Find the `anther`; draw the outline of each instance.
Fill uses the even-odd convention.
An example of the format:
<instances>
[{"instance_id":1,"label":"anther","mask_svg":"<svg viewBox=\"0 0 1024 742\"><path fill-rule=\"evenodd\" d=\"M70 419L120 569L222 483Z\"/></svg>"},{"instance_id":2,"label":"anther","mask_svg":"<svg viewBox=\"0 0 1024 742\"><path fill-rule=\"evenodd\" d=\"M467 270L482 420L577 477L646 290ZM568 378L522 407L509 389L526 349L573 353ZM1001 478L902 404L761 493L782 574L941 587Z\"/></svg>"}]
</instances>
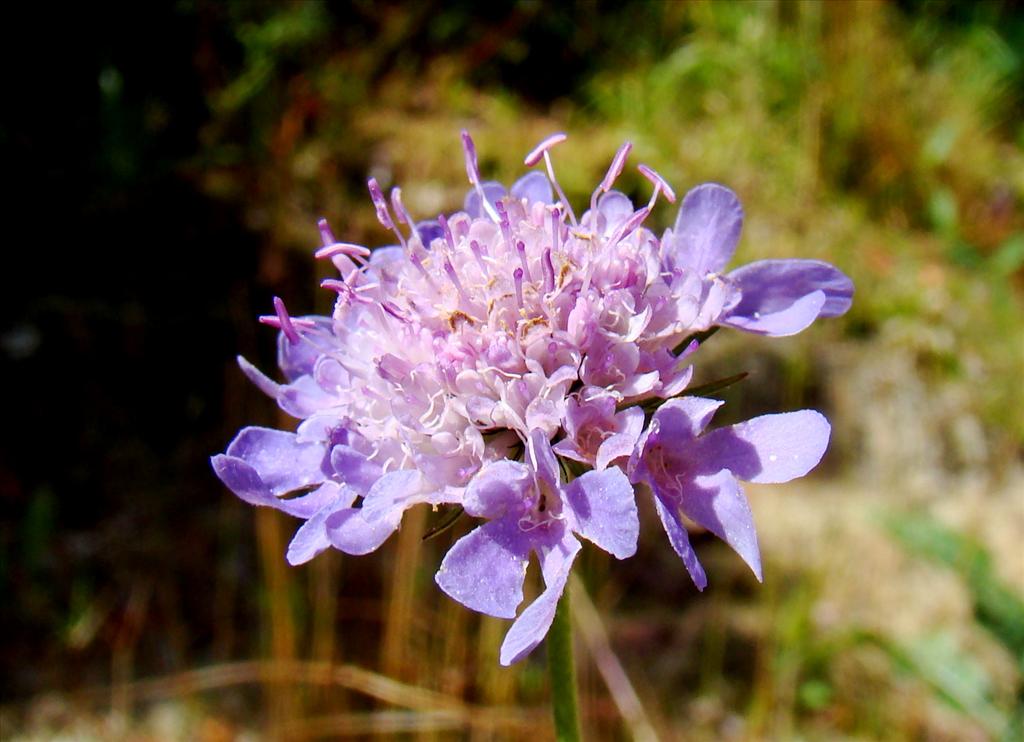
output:
<instances>
[{"instance_id":1,"label":"anther","mask_svg":"<svg viewBox=\"0 0 1024 742\"><path fill-rule=\"evenodd\" d=\"M295 344L299 342L300 337L291 320L283 301L276 295L273 299L273 303L277 317L279 321L281 331L285 334L290 343Z\"/></svg>"},{"instance_id":2,"label":"anther","mask_svg":"<svg viewBox=\"0 0 1024 742\"><path fill-rule=\"evenodd\" d=\"M545 293L549 293L553 291L555 287L554 271L551 257L553 252L549 249L544 251L542 258L542 269L544 276L544 283Z\"/></svg>"},{"instance_id":3,"label":"anther","mask_svg":"<svg viewBox=\"0 0 1024 742\"><path fill-rule=\"evenodd\" d=\"M650 213L652 209L650 204L633 213L629 219L621 225L614 235L608 240L607 245L612 247L631 233L640 226Z\"/></svg>"},{"instance_id":4,"label":"anther","mask_svg":"<svg viewBox=\"0 0 1024 742\"><path fill-rule=\"evenodd\" d=\"M664 178L654 170L643 164L639 164L638 169L641 174L655 185L655 199L659 189L663 192L667 200L671 203L675 203L676 196L673 190ZM653 198L651 204L653 207Z\"/></svg>"},{"instance_id":5,"label":"anther","mask_svg":"<svg viewBox=\"0 0 1024 742\"><path fill-rule=\"evenodd\" d=\"M516 242L516 248L522 268L523 275L527 281L532 282L532 277L529 268L526 253L526 246L522 240Z\"/></svg>"},{"instance_id":6,"label":"anther","mask_svg":"<svg viewBox=\"0 0 1024 742\"><path fill-rule=\"evenodd\" d=\"M520 268L516 268L513 273L515 293L517 304L520 310L525 310L525 307L523 299L523 270Z\"/></svg>"},{"instance_id":7,"label":"anther","mask_svg":"<svg viewBox=\"0 0 1024 742\"><path fill-rule=\"evenodd\" d=\"M437 287L433 280L433 279L423 264L422 259L417 253L410 251L410 260L422 275L428 284L436 291Z\"/></svg>"},{"instance_id":8,"label":"anther","mask_svg":"<svg viewBox=\"0 0 1024 742\"><path fill-rule=\"evenodd\" d=\"M333 257L337 255L342 254L352 258L369 256L371 252L368 248L352 243L345 243L335 242L319 249L314 253L314 257L318 259Z\"/></svg>"},{"instance_id":9,"label":"anther","mask_svg":"<svg viewBox=\"0 0 1024 742\"><path fill-rule=\"evenodd\" d=\"M386 299L385 301L381 302L381 308L387 313L393 317L404 323L409 323L409 319L405 315L396 305Z\"/></svg>"},{"instance_id":10,"label":"anther","mask_svg":"<svg viewBox=\"0 0 1024 742\"><path fill-rule=\"evenodd\" d=\"M626 141L619 148L606 174L599 187L601 191L607 193L611 188L614 182L621 174L624 168L625 162L629 155L632 149L632 142Z\"/></svg>"},{"instance_id":11,"label":"anther","mask_svg":"<svg viewBox=\"0 0 1024 742\"><path fill-rule=\"evenodd\" d=\"M563 133L556 133L546 138L540 143L528 154L524 160L524 164L529 167L536 165L549 150L558 144L567 140L567 135Z\"/></svg>"},{"instance_id":12,"label":"anther","mask_svg":"<svg viewBox=\"0 0 1024 742\"><path fill-rule=\"evenodd\" d=\"M559 240L561 228L561 211L557 208L553 208L551 214L552 242L552 250L557 251L559 248Z\"/></svg>"},{"instance_id":13,"label":"anther","mask_svg":"<svg viewBox=\"0 0 1024 742\"><path fill-rule=\"evenodd\" d=\"M447 219L442 213L438 217L438 221L442 229L443 235L450 250L455 251L455 241Z\"/></svg>"},{"instance_id":14,"label":"anther","mask_svg":"<svg viewBox=\"0 0 1024 742\"><path fill-rule=\"evenodd\" d=\"M486 253L484 248L479 243L477 240L470 240L470 249L480 268L482 273L485 277L489 277L489 271L483 258Z\"/></svg>"},{"instance_id":15,"label":"anther","mask_svg":"<svg viewBox=\"0 0 1024 742\"><path fill-rule=\"evenodd\" d=\"M468 297L459 279L457 272L449 259L445 258L444 263L444 269L449 278L460 296L464 301L468 301Z\"/></svg>"},{"instance_id":16,"label":"anther","mask_svg":"<svg viewBox=\"0 0 1024 742\"><path fill-rule=\"evenodd\" d=\"M375 178L368 179L368 187L375 209L378 220L385 228L394 232L403 248L407 248L407 243L405 238L395 225L391 218L388 208L387 202L380 187Z\"/></svg>"},{"instance_id":17,"label":"anther","mask_svg":"<svg viewBox=\"0 0 1024 742\"><path fill-rule=\"evenodd\" d=\"M607 193L611 188L614 182L622 173L626 160L632 149L632 143L626 140L617 151L604 177L597 190L594 191L591 198L591 210L596 212L598 192Z\"/></svg>"},{"instance_id":18,"label":"anther","mask_svg":"<svg viewBox=\"0 0 1024 742\"><path fill-rule=\"evenodd\" d=\"M566 211L574 227L578 225L574 212L563 190L555 177L553 166L550 156L549 151L555 145L567 139L565 134L555 134L543 141L526 159L527 164L536 164L543 157L548 178Z\"/></svg>"},{"instance_id":19,"label":"anther","mask_svg":"<svg viewBox=\"0 0 1024 742\"><path fill-rule=\"evenodd\" d=\"M464 129L461 133L467 175L470 183L475 186L479 184L480 180L480 175L478 165L477 156L474 143L468 131Z\"/></svg>"},{"instance_id":20,"label":"anther","mask_svg":"<svg viewBox=\"0 0 1024 742\"><path fill-rule=\"evenodd\" d=\"M329 226L328 222L325 218L321 218L318 222L318 228L321 236L322 244L325 247L336 242L335 238Z\"/></svg>"},{"instance_id":21,"label":"anther","mask_svg":"<svg viewBox=\"0 0 1024 742\"><path fill-rule=\"evenodd\" d=\"M511 234L511 227L510 222L505 204L503 200L497 201L497 208L499 216L499 224L506 248L511 249L513 245Z\"/></svg>"},{"instance_id":22,"label":"anther","mask_svg":"<svg viewBox=\"0 0 1024 742\"><path fill-rule=\"evenodd\" d=\"M367 184L376 213L379 222L387 229L393 229L394 225L389 214L388 207L382 191L378 183L375 178L370 178Z\"/></svg>"},{"instance_id":23,"label":"anther","mask_svg":"<svg viewBox=\"0 0 1024 742\"><path fill-rule=\"evenodd\" d=\"M461 132L467 174L469 181L473 186L481 201L481 207L493 221L498 221L499 217L487 199L482 187L476 149L473 141L467 130Z\"/></svg>"}]
</instances>

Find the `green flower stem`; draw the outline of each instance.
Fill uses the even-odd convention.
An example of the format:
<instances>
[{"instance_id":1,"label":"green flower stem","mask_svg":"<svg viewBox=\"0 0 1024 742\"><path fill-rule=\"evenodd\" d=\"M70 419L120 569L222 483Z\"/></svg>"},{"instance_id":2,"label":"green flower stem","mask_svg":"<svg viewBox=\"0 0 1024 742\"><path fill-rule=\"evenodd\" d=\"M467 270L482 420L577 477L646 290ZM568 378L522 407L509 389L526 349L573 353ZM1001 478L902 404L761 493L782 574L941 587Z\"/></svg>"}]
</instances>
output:
<instances>
[{"instance_id":1,"label":"green flower stem","mask_svg":"<svg viewBox=\"0 0 1024 742\"><path fill-rule=\"evenodd\" d=\"M573 649L572 631L569 600L569 590L565 589L558 603L555 616L547 637L547 650L556 738L559 742L579 742L581 738Z\"/></svg>"}]
</instances>

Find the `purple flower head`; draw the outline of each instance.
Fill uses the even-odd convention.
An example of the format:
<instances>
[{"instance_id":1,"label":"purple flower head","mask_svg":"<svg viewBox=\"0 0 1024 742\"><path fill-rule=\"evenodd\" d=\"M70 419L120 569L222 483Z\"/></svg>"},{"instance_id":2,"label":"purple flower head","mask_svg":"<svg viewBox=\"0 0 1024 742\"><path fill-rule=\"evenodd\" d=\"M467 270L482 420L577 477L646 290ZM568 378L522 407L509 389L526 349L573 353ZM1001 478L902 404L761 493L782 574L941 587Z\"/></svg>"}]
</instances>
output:
<instances>
[{"instance_id":1,"label":"purple flower head","mask_svg":"<svg viewBox=\"0 0 1024 742\"><path fill-rule=\"evenodd\" d=\"M501 649L505 665L529 654L547 632L582 539L622 559L634 554L639 527L632 483L648 483L671 542L700 588L707 579L688 542L683 516L720 535L761 575L756 536L738 481L782 481L804 474L822 457L829 425L811 411L764 417L702 434L719 402L686 396L697 342L684 339L720 324L770 336L795 333L819 316L841 315L849 305L853 287L843 273L823 262L795 260L762 261L722 274L739 238L743 214L735 195L717 184L702 185L685 195L675 226L660 239L644 225L660 197L674 203L676 193L666 179L644 164L637 167L651 189L648 201L635 204L613 186L628 162L632 144L621 146L579 218L555 177L554 160L565 134L548 136L525 159L534 170L506 186L482 179L476 145L465 131L461 143L470 189L460 210L417 221L395 187L387 198L376 180L367 181L373 207L392 244L374 249L339 241L321 219L317 254L339 272L321 285L337 295L331 316L291 316L280 298L262 322L278 329L279 382L239 357L243 373L298 422L293 432L246 427L211 464L234 494L253 505L277 508L303 521L287 551L288 562L299 565L329 547L354 555L375 551L400 527L405 510L421 505L450 506L482 521L446 554L435 579L443 591L474 610L515 620ZM545 586L544 593L517 615L530 556L536 554Z\"/></svg>"},{"instance_id":2,"label":"purple flower head","mask_svg":"<svg viewBox=\"0 0 1024 742\"><path fill-rule=\"evenodd\" d=\"M699 589L703 590L708 580L692 548L682 519L683 515L722 539L744 559L760 581L762 577L761 561L751 512L738 480L760 483L779 483L803 476L819 462L829 442L830 426L822 415L810 410L763 416L701 435L722 402L698 397L686 397L667 401L656 411L650 424L641 437L628 465L632 481L648 483L654 495L657 511L671 543Z\"/></svg>"},{"instance_id":3,"label":"purple flower head","mask_svg":"<svg viewBox=\"0 0 1024 742\"><path fill-rule=\"evenodd\" d=\"M476 611L503 618L514 618L523 597L523 585L531 552L538 556L545 585L543 593L522 612L509 631L501 649L501 664L508 665L521 659L540 643L550 627L558 600L564 590L573 561L581 546L575 533L621 559L635 554L639 525L632 485L620 469L588 472L566 485L561 480L558 464L546 436L540 431L532 432L527 447L527 463L504 460L489 464L472 479L462 500L466 513L489 521L455 543L442 562L435 578L443 592Z\"/></svg>"}]
</instances>

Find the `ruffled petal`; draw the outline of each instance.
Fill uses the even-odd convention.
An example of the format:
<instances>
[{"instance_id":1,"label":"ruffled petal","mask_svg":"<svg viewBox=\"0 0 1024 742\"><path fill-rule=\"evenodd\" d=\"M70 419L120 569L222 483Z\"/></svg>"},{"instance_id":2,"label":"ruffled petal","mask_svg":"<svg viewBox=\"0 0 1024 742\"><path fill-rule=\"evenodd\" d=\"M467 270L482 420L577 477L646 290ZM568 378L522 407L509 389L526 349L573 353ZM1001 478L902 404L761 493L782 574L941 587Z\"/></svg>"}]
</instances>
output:
<instances>
[{"instance_id":1,"label":"ruffled petal","mask_svg":"<svg viewBox=\"0 0 1024 742\"><path fill-rule=\"evenodd\" d=\"M602 236L608 237L620 226L633 216L635 210L632 201L622 193L614 190L600 196L597 211L603 220Z\"/></svg>"},{"instance_id":2,"label":"ruffled petal","mask_svg":"<svg viewBox=\"0 0 1024 742\"><path fill-rule=\"evenodd\" d=\"M488 522L457 541L445 556L435 577L437 585L452 598L475 611L502 618L514 618L516 609L523 599L523 588L531 545L527 536L518 526L514 519L507 518Z\"/></svg>"},{"instance_id":3,"label":"ruffled petal","mask_svg":"<svg viewBox=\"0 0 1024 742\"><path fill-rule=\"evenodd\" d=\"M434 240L443 237L444 232L438 221L434 220L427 220L416 223L416 232L424 247L429 248ZM374 253L378 252L375 249Z\"/></svg>"},{"instance_id":4,"label":"ruffled petal","mask_svg":"<svg viewBox=\"0 0 1024 742\"><path fill-rule=\"evenodd\" d=\"M360 555L370 553L380 547L389 536L397 530L401 520L401 512L393 513L370 522L365 519L361 508L346 508L330 514L325 521L326 533L331 545L347 554Z\"/></svg>"},{"instance_id":5,"label":"ruffled petal","mask_svg":"<svg viewBox=\"0 0 1024 742\"><path fill-rule=\"evenodd\" d=\"M339 478L362 495L366 494L377 480L381 478L383 472L380 465L370 460L366 456L347 445L336 445L331 451L331 465Z\"/></svg>"},{"instance_id":6,"label":"ruffled petal","mask_svg":"<svg viewBox=\"0 0 1024 742\"><path fill-rule=\"evenodd\" d=\"M731 472L724 470L712 475L699 476L683 485L682 495L679 501L682 510L685 515L723 540L749 565L758 580L762 581L762 570L759 550L752 512L739 484Z\"/></svg>"},{"instance_id":7,"label":"ruffled petal","mask_svg":"<svg viewBox=\"0 0 1024 742\"><path fill-rule=\"evenodd\" d=\"M227 448L226 455L241 459L253 467L262 481L274 495L280 495L321 483L328 478L330 471L325 468L326 446L319 442L301 443L294 433L261 427L243 428Z\"/></svg>"},{"instance_id":8,"label":"ruffled petal","mask_svg":"<svg viewBox=\"0 0 1024 742\"><path fill-rule=\"evenodd\" d=\"M744 216L742 207L736 194L726 187L713 183L707 183L690 190L683 199L673 230L673 236L676 265L695 271L699 275L721 272L732 257L740 236Z\"/></svg>"},{"instance_id":9,"label":"ruffled petal","mask_svg":"<svg viewBox=\"0 0 1024 742\"><path fill-rule=\"evenodd\" d=\"M798 333L810 326L819 315L826 301L826 294L821 291L815 291L797 299L786 308L773 313L763 313L756 311L748 316L734 313L720 320L720 324L726 325L752 333L774 337L790 336Z\"/></svg>"},{"instance_id":10,"label":"ruffled petal","mask_svg":"<svg viewBox=\"0 0 1024 742\"><path fill-rule=\"evenodd\" d=\"M266 395L276 400L280 393L280 385L267 376L261 371L241 355L238 355L236 360L240 368L249 380Z\"/></svg>"},{"instance_id":11,"label":"ruffled petal","mask_svg":"<svg viewBox=\"0 0 1024 742\"><path fill-rule=\"evenodd\" d=\"M528 459L534 471L553 488L557 489L560 484L560 473L556 457L546 434L541 429L533 429L530 435L527 449Z\"/></svg>"},{"instance_id":12,"label":"ruffled petal","mask_svg":"<svg viewBox=\"0 0 1024 742\"><path fill-rule=\"evenodd\" d=\"M211 463L216 473L225 485L242 500L256 506L272 507L299 518L309 518L326 504L335 500L336 496L333 483L326 482L313 491L301 496L287 499L274 494L251 465L240 458L221 454L211 458Z\"/></svg>"},{"instance_id":13,"label":"ruffled petal","mask_svg":"<svg viewBox=\"0 0 1024 742\"><path fill-rule=\"evenodd\" d=\"M680 442L697 437L706 427L717 410L724 402L717 400L691 396L669 399L657 409L652 419L651 427L656 430L658 440L676 441Z\"/></svg>"},{"instance_id":14,"label":"ruffled petal","mask_svg":"<svg viewBox=\"0 0 1024 742\"><path fill-rule=\"evenodd\" d=\"M854 287L850 278L830 264L817 260L786 259L759 261L743 266L729 273L729 277L741 291L741 300L730 312L729 323L750 331L773 335L792 334L800 329L798 321L810 312L810 307L817 303L817 312L804 326L818 316L832 317L844 314L851 306ZM806 298L820 292L825 296L812 303ZM772 315L781 315L770 322L781 327L777 328L766 325ZM790 326L798 328L784 332L783 317ZM803 300L801 313L794 308Z\"/></svg>"},{"instance_id":15,"label":"ruffled petal","mask_svg":"<svg viewBox=\"0 0 1024 742\"><path fill-rule=\"evenodd\" d=\"M572 564L581 547L581 543L567 531L558 542L540 550L541 566L546 588L536 600L525 609L509 630L500 650L500 661L502 665L508 666L527 656L546 636L554 617L558 601L562 594L569 576Z\"/></svg>"},{"instance_id":16,"label":"ruffled petal","mask_svg":"<svg viewBox=\"0 0 1024 742\"><path fill-rule=\"evenodd\" d=\"M516 181L510 190L511 197L518 199L526 199L529 203L538 202L549 204L554 202L554 198L552 188L548 178L542 173L538 171L531 171Z\"/></svg>"},{"instance_id":17,"label":"ruffled petal","mask_svg":"<svg viewBox=\"0 0 1024 742\"><path fill-rule=\"evenodd\" d=\"M600 470L606 469L611 462L622 457L627 457L631 455L642 431L644 422L644 412L638 407L630 407L615 416L617 431L602 442L597 451L595 463L595 469Z\"/></svg>"},{"instance_id":18,"label":"ruffled petal","mask_svg":"<svg viewBox=\"0 0 1024 742\"><path fill-rule=\"evenodd\" d=\"M474 219L483 218L487 216L482 206L480 195L475 188L468 191L464 200L464 211ZM494 181L488 181L480 184L485 197L493 209L497 203L507 192L501 183Z\"/></svg>"},{"instance_id":19,"label":"ruffled petal","mask_svg":"<svg viewBox=\"0 0 1024 742\"><path fill-rule=\"evenodd\" d=\"M519 462L500 460L487 465L470 481L465 492L462 504L466 512L472 516L492 519L499 518L511 510L516 514L520 512L526 491L532 486L532 478L528 467Z\"/></svg>"},{"instance_id":20,"label":"ruffled petal","mask_svg":"<svg viewBox=\"0 0 1024 742\"><path fill-rule=\"evenodd\" d=\"M793 412L761 416L739 424L712 431L699 440L695 449L694 459L701 462L701 471L707 473L721 469L728 469L741 480L759 483L782 483L805 475L820 461L828 445L831 428L825 417L812 409Z\"/></svg>"},{"instance_id":21,"label":"ruffled petal","mask_svg":"<svg viewBox=\"0 0 1024 742\"><path fill-rule=\"evenodd\" d=\"M564 490L566 501L572 513L572 526L574 531L619 559L635 555L639 530L638 514L632 485L622 471L615 467L601 471L589 471L571 482Z\"/></svg>"},{"instance_id":22,"label":"ruffled petal","mask_svg":"<svg viewBox=\"0 0 1024 742\"><path fill-rule=\"evenodd\" d=\"M686 569L698 590L703 591L707 585L707 579L706 574L689 540L687 531L674 507L667 506L658 496L654 498L657 512L671 545L683 562Z\"/></svg>"},{"instance_id":23,"label":"ruffled petal","mask_svg":"<svg viewBox=\"0 0 1024 742\"><path fill-rule=\"evenodd\" d=\"M402 513L414 505L431 501L437 493L428 485L419 471L414 469L404 469L387 473L374 482L364 499L362 507L363 516L369 523L381 519L401 518Z\"/></svg>"},{"instance_id":24,"label":"ruffled petal","mask_svg":"<svg viewBox=\"0 0 1024 742\"><path fill-rule=\"evenodd\" d=\"M327 518L338 509L349 506L355 494L348 490L352 497L342 495L342 488L332 483L326 483L322 488L330 486L334 487L336 491L335 501L325 504L297 530L286 551L286 559L290 565L295 566L308 562L314 557L331 546L331 542L327 535L326 526Z\"/></svg>"}]
</instances>

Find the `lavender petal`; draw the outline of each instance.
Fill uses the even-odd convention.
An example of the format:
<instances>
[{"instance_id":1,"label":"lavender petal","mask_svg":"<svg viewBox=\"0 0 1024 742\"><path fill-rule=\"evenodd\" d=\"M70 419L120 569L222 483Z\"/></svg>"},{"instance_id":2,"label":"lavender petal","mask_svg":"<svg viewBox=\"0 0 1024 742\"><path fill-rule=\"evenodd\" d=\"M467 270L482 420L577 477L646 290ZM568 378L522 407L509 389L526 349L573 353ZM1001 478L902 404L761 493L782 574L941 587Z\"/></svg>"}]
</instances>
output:
<instances>
[{"instance_id":1,"label":"lavender petal","mask_svg":"<svg viewBox=\"0 0 1024 742\"><path fill-rule=\"evenodd\" d=\"M735 193L723 186L713 183L707 183L690 190L683 199L673 230L676 264L691 269L699 275L721 272L732 257L739 239L744 216L742 207Z\"/></svg>"},{"instance_id":2,"label":"lavender petal","mask_svg":"<svg viewBox=\"0 0 1024 742\"><path fill-rule=\"evenodd\" d=\"M525 609L509 630L500 649L500 663L506 667L526 657L545 637L552 623L559 599L563 593L574 560L581 547L580 542L567 532L557 543L541 550L541 565L546 588L536 600Z\"/></svg>"},{"instance_id":3,"label":"lavender petal","mask_svg":"<svg viewBox=\"0 0 1024 742\"><path fill-rule=\"evenodd\" d=\"M632 485L622 471L615 467L601 471L589 471L571 482L565 489L565 499L572 513L573 530L599 547L621 559L632 556L636 551L639 528L638 514Z\"/></svg>"},{"instance_id":4,"label":"lavender petal","mask_svg":"<svg viewBox=\"0 0 1024 742\"><path fill-rule=\"evenodd\" d=\"M706 574L695 552L690 543L687 532L675 508L665 504L659 496L654 498L656 509L665 531L673 548L681 559L691 578L698 590L703 591L707 585L707 579Z\"/></svg>"},{"instance_id":5,"label":"lavender petal","mask_svg":"<svg viewBox=\"0 0 1024 742\"><path fill-rule=\"evenodd\" d=\"M748 503L735 477L730 471L724 470L712 475L698 476L691 482L684 483L680 504L684 514L725 541L751 568L758 580L762 581L762 568L753 516Z\"/></svg>"},{"instance_id":6,"label":"lavender petal","mask_svg":"<svg viewBox=\"0 0 1024 742\"><path fill-rule=\"evenodd\" d=\"M761 416L739 424L711 431L697 442L693 458L708 463L710 468L730 470L738 479L758 483L782 483L805 475L818 464L828 445L831 427L825 417L812 409L793 412Z\"/></svg>"},{"instance_id":7,"label":"lavender petal","mask_svg":"<svg viewBox=\"0 0 1024 742\"><path fill-rule=\"evenodd\" d=\"M727 275L741 290L741 300L731 311L731 317L740 319L749 324L755 319L784 312L797 303L800 299L820 291L825 295L816 316L833 317L843 315L851 306L854 287L850 278L830 264L821 261L797 259L763 260L742 266Z\"/></svg>"},{"instance_id":8,"label":"lavender petal","mask_svg":"<svg viewBox=\"0 0 1024 742\"><path fill-rule=\"evenodd\" d=\"M475 611L502 618L514 618L516 609L523 599L523 588L530 550L530 542L514 520L506 518L489 522L458 540L446 554L435 577L436 584L450 597Z\"/></svg>"},{"instance_id":9,"label":"lavender petal","mask_svg":"<svg viewBox=\"0 0 1024 742\"><path fill-rule=\"evenodd\" d=\"M262 481L274 495L280 495L324 482L331 472L325 467L326 445L319 443L299 443L295 434L273 429L257 427L246 427L239 432L227 449L226 455L240 459L252 466Z\"/></svg>"},{"instance_id":10,"label":"lavender petal","mask_svg":"<svg viewBox=\"0 0 1024 742\"><path fill-rule=\"evenodd\" d=\"M526 199L529 203L538 202L549 204L554 203L554 197L550 182L543 173L536 171L531 171L516 181L510 189L511 197L518 199Z\"/></svg>"},{"instance_id":11,"label":"lavender petal","mask_svg":"<svg viewBox=\"0 0 1024 742\"><path fill-rule=\"evenodd\" d=\"M398 527L401 519L401 513L369 522L363 516L362 510L358 508L345 508L329 515L325 522L325 529L332 546L350 555L361 555L369 553L379 548Z\"/></svg>"}]
</instances>

